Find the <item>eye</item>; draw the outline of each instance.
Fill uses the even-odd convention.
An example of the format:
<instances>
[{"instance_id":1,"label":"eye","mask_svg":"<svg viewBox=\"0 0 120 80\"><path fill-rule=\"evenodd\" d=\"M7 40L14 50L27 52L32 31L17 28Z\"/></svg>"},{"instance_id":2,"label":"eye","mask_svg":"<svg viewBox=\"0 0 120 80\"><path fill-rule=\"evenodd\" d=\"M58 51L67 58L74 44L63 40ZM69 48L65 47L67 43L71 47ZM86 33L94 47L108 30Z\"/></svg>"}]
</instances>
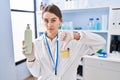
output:
<instances>
[{"instance_id":1,"label":"eye","mask_svg":"<svg viewBox=\"0 0 120 80\"><path fill-rule=\"evenodd\" d=\"M46 19L43 20L45 21L43 22L48 23L48 20Z\"/></svg>"},{"instance_id":2,"label":"eye","mask_svg":"<svg viewBox=\"0 0 120 80\"><path fill-rule=\"evenodd\" d=\"M56 22L56 19L54 19L53 18L52 23Z\"/></svg>"}]
</instances>

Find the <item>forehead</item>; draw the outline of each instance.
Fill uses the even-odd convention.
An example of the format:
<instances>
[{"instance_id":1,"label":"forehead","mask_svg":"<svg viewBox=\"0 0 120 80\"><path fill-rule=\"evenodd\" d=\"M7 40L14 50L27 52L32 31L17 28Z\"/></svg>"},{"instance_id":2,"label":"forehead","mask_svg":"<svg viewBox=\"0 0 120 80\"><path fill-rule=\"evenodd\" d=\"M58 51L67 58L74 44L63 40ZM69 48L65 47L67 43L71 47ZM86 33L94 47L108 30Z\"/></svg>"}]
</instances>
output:
<instances>
[{"instance_id":1,"label":"forehead","mask_svg":"<svg viewBox=\"0 0 120 80\"><path fill-rule=\"evenodd\" d=\"M43 19L49 19L58 18L54 13L46 12L43 14Z\"/></svg>"}]
</instances>

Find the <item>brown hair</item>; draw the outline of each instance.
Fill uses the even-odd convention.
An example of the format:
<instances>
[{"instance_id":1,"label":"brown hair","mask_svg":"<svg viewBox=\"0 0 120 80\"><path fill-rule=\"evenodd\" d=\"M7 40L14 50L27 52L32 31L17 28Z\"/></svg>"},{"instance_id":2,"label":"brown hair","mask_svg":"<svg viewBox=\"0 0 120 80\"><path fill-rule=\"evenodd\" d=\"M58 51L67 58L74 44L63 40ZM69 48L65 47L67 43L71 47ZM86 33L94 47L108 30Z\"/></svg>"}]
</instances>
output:
<instances>
[{"instance_id":1,"label":"brown hair","mask_svg":"<svg viewBox=\"0 0 120 80\"><path fill-rule=\"evenodd\" d=\"M58 17L60 17L58 18L62 20L62 14L60 9L58 9L60 8L53 4L49 5L48 5L43 9L42 14L42 16L45 12L49 12L54 14Z\"/></svg>"}]
</instances>

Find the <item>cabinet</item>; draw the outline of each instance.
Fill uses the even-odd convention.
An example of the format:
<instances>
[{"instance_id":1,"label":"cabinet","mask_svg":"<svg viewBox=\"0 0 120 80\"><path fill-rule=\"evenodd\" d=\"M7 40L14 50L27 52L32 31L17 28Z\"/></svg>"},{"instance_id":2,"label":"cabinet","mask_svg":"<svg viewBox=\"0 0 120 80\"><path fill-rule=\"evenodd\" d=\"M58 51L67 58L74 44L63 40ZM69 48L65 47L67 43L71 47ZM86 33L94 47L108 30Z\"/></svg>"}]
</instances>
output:
<instances>
[{"instance_id":1,"label":"cabinet","mask_svg":"<svg viewBox=\"0 0 120 80\"><path fill-rule=\"evenodd\" d=\"M62 10L63 18L63 22L68 22L72 21L73 23L74 29L77 28L81 27L83 31L84 30L89 30L88 24L89 22L89 18L93 18L94 19L99 18L100 19L100 23L102 23L102 16L104 15L108 16L107 19L108 21L109 13L109 7L103 7L99 8L88 8L80 9L66 10ZM106 24L106 26L103 27L102 25L102 30L100 31L95 31L98 32L106 32L107 30L107 26ZM106 29L104 28L105 27L106 27Z\"/></svg>"},{"instance_id":2,"label":"cabinet","mask_svg":"<svg viewBox=\"0 0 120 80\"><path fill-rule=\"evenodd\" d=\"M108 48L107 46L108 50L107 48L108 52L108 53L112 53L112 51L119 52L120 54L120 15L119 17L120 13L120 6L113 6L110 8L109 15L110 15L109 18L109 23L108 32L109 30L108 35ZM114 51L112 47L111 47L113 44L112 43L115 37L119 38L118 39L118 42L119 43L113 45L116 46L116 48ZM115 48L115 47L114 46L114 48Z\"/></svg>"},{"instance_id":3,"label":"cabinet","mask_svg":"<svg viewBox=\"0 0 120 80\"><path fill-rule=\"evenodd\" d=\"M100 58L96 56L84 56L84 59L83 64L84 62L83 67L84 65L83 70L83 80L120 80L120 75L119 77L120 73L120 67L119 69L120 63L120 59L119 58L111 57L110 56L107 58Z\"/></svg>"}]
</instances>

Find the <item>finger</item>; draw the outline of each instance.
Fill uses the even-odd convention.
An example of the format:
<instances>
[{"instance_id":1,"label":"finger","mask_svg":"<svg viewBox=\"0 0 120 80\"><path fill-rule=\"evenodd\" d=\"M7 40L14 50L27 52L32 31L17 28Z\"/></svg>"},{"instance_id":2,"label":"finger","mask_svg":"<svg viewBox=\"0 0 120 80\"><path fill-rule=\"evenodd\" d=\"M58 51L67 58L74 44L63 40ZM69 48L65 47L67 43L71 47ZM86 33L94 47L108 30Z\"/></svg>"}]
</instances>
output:
<instances>
[{"instance_id":1,"label":"finger","mask_svg":"<svg viewBox=\"0 0 120 80\"><path fill-rule=\"evenodd\" d=\"M61 36L64 36L65 35L65 31L63 31L59 32L60 37Z\"/></svg>"},{"instance_id":2,"label":"finger","mask_svg":"<svg viewBox=\"0 0 120 80\"><path fill-rule=\"evenodd\" d=\"M65 32L63 32L59 34L59 36L58 40L62 40L63 41L66 35L65 36Z\"/></svg>"},{"instance_id":3,"label":"finger","mask_svg":"<svg viewBox=\"0 0 120 80\"><path fill-rule=\"evenodd\" d=\"M34 43L32 41L32 47L34 47Z\"/></svg>"},{"instance_id":4,"label":"finger","mask_svg":"<svg viewBox=\"0 0 120 80\"><path fill-rule=\"evenodd\" d=\"M34 43L32 41L32 53L34 53Z\"/></svg>"},{"instance_id":5,"label":"finger","mask_svg":"<svg viewBox=\"0 0 120 80\"><path fill-rule=\"evenodd\" d=\"M63 39L65 41L67 37L67 34L65 32Z\"/></svg>"},{"instance_id":6,"label":"finger","mask_svg":"<svg viewBox=\"0 0 120 80\"><path fill-rule=\"evenodd\" d=\"M23 45L22 49L25 49L26 47L27 46Z\"/></svg>"},{"instance_id":7,"label":"finger","mask_svg":"<svg viewBox=\"0 0 120 80\"><path fill-rule=\"evenodd\" d=\"M24 39L22 42L23 46L25 43Z\"/></svg>"},{"instance_id":8,"label":"finger","mask_svg":"<svg viewBox=\"0 0 120 80\"><path fill-rule=\"evenodd\" d=\"M67 40L64 40L63 48L66 49L68 44L70 41L66 39Z\"/></svg>"},{"instance_id":9,"label":"finger","mask_svg":"<svg viewBox=\"0 0 120 80\"><path fill-rule=\"evenodd\" d=\"M58 39L59 40L63 41L63 36L59 36Z\"/></svg>"},{"instance_id":10,"label":"finger","mask_svg":"<svg viewBox=\"0 0 120 80\"><path fill-rule=\"evenodd\" d=\"M63 46L63 50L64 48L65 50L68 43L64 42Z\"/></svg>"},{"instance_id":11,"label":"finger","mask_svg":"<svg viewBox=\"0 0 120 80\"><path fill-rule=\"evenodd\" d=\"M22 53L25 54L25 50L23 50Z\"/></svg>"}]
</instances>

